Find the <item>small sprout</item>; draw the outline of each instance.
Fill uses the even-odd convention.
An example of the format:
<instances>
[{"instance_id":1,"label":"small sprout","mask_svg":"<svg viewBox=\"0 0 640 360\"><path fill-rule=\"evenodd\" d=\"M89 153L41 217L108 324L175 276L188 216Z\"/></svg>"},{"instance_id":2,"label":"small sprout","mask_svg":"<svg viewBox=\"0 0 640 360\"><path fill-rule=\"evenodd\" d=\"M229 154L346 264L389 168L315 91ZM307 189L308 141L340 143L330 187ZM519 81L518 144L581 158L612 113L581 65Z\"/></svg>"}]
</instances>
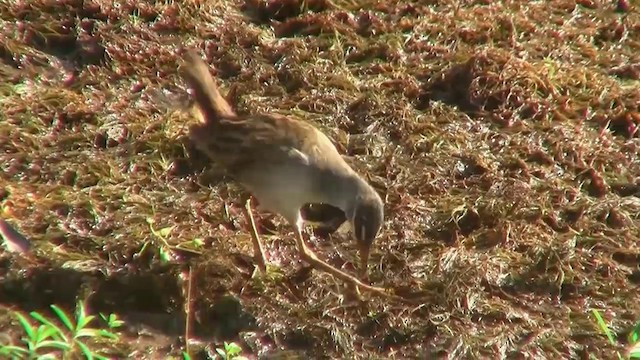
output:
<instances>
[{"instance_id":1,"label":"small sprout","mask_svg":"<svg viewBox=\"0 0 640 360\"><path fill-rule=\"evenodd\" d=\"M204 240L200 238L196 238L192 240L192 245L193 243L194 247L202 247L204 244Z\"/></svg>"},{"instance_id":2,"label":"small sprout","mask_svg":"<svg viewBox=\"0 0 640 360\"><path fill-rule=\"evenodd\" d=\"M242 348L234 342L228 343L224 341L224 348L216 348L216 351L221 358L225 360L235 359L237 360L245 358L238 355L242 352Z\"/></svg>"},{"instance_id":3,"label":"small sprout","mask_svg":"<svg viewBox=\"0 0 640 360\"><path fill-rule=\"evenodd\" d=\"M201 254L201 253L198 249L202 248L204 245L204 240L200 238L195 238L195 239L182 242L175 247L175 249L178 249L186 251L197 254Z\"/></svg>"},{"instance_id":4,"label":"small sprout","mask_svg":"<svg viewBox=\"0 0 640 360\"><path fill-rule=\"evenodd\" d=\"M638 321L638 322L634 327L632 331L630 332L629 337L629 342L632 343L636 343L640 341L640 321Z\"/></svg>"},{"instance_id":5,"label":"small sprout","mask_svg":"<svg viewBox=\"0 0 640 360\"><path fill-rule=\"evenodd\" d=\"M595 309L592 309L592 312L595 318L598 325L603 332L607 337L609 341L612 345L615 345L615 340L610 330L606 324L599 311Z\"/></svg>"},{"instance_id":6,"label":"small sprout","mask_svg":"<svg viewBox=\"0 0 640 360\"><path fill-rule=\"evenodd\" d=\"M170 249L168 249L164 247L160 247L159 252L160 258L163 263L167 263L171 261L173 257L172 257Z\"/></svg>"},{"instance_id":7,"label":"small sprout","mask_svg":"<svg viewBox=\"0 0 640 360\"><path fill-rule=\"evenodd\" d=\"M172 248L166 239L171 233L176 226L172 226L166 227L156 230L153 225L155 222L153 218L147 218L146 220L152 233L156 238L160 239L161 243L159 247L159 254L161 261L165 263L169 262L173 259ZM147 242L139 252L141 254L148 244Z\"/></svg>"},{"instance_id":8,"label":"small sprout","mask_svg":"<svg viewBox=\"0 0 640 360\"><path fill-rule=\"evenodd\" d=\"M149 225L151 232L156 236L162 239L166 239L171 233L175 226L171 226L162 228L158 230L154 229L153 224L156 222L151 218L147 218L147 222Z\"/></svg>"},{"instance_id":9,"label":"small sprout","mask_svg":"<svg viewBox=\"0 0 640 360\"><path fill-rule=\"evenodd\" d=\"M631 347L629 350L628 355L630 359L640 359L640 320L638 322L630 333L628 337L629 342L633 345Z\"/></svg>"},{"instance_id":10,"label":"small sprout","mask_svg":"<svg viewBox=\"0 0 640 360\"><path fill-rule=\"evenodd\" d=\"M107 324L107 325L110 329L114 329L119 327L123 325L125 321L118 319L116 315L112 313L107 316L105 314L101 313L100 312L100 316Z\"/></svg>"},{"instance_id":11,"label":"small sprout","mask_svg":"<svg viewBox=\"0 0 640 360\"><path fill-rule=\"evenodd\" d=\"M50 306L57 318L56 320L52 320L33 310L29 315L40 324L32 325L26 316L19 312L13 313L26 335L22 339L23 345L0 345L0 355L10 358L28 358L49 359L60 358L51 352L62 353L62 358L74 358L73 354L81 353L87 359L106 359L105 357L97 353L79 339L88 338L96 340L110 339L115 340L119 337L110 331L87 327L95 317L87 314L84 305L81 301L76 304L75 318L71 318L66 312L54 304ZM112 328L120 325L114 316L109 316ZM59 326L55 323L60 323L64 326Z\"/></svg>"}]
</instances>

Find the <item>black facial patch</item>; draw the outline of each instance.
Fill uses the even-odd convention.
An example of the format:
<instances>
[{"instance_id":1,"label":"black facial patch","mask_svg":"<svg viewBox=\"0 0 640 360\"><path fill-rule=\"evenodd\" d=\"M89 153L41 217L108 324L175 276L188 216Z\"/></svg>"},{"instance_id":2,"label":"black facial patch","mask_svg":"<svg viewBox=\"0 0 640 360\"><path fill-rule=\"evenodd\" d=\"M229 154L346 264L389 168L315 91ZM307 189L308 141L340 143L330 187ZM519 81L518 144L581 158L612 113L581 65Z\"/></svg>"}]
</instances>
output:
<instances>
[{"instance_id":1,"label":"black facial patch","mask_svg":"<svg viewBox=\"0 0 640 360\"><path fill-rule=\"evenodd\" d=\"M370 246L377 235L382 225L383 219L383 215L382 208L372 203L364 203L357 207L355 213L353 227L354 234L357 240L364 245Z\"/></svg>"}]
</instances>

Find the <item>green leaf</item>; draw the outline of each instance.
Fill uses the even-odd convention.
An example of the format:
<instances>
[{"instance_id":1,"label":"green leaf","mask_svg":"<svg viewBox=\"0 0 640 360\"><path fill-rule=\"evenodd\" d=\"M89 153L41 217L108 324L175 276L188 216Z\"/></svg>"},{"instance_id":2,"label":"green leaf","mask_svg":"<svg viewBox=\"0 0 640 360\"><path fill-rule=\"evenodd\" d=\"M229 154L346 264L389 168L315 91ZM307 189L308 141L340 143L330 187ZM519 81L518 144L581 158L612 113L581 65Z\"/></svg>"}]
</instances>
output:
<instances>
[{"instance_id":1,"label":"green leaf","mask_svg":"<svg viewBox=\"0 0 640 360\"><path fill-rule=\"evenodd\" d=\"M183 351L182 356L183 354L183 360L191 360L191 359L190 355L186 352Z\"/></svg>"},{"instance_id":2,"label":"green leaf","mask_svg":"<svg viewBox=\"0 0 640 360\"><path fill-rule=\"evenodd\" d=\"M63 310L61 309L55 305L51 305L52 310L53 310L61 321L68 329L68 330L73 331L75 327L73 323Z\"/></svg>"},{"instance_id":3,"label":"green leaf","mask_svg":"<svg viewBox=\"0 0 640 360\"><path fill-rule=\"evenodd\" d=\"M134 255L139 256L140 256L141 253L142 255L148 246L149 244L148 240L147 242L145 242L139 251Z\"/></svg>"},{"instance_id":4,"label":"green leaf","mask_svg":"<svg viewBox=\"0 0 640 360\"><path fill-rule=\"evenodd\" d=\"M36 340L35 338L36 343L39 343L46 340L50 338L55 338L59 340L60 336L55 336L53 335L58 335L59 331L57 328L46 325L40 325L36 332Z\"/></svg>"},{"instance_id":5,"label":"green leaf","mask_svg":"<svg viewBox=\"0 0 640 360\"><path fill-rule=\"evenodd\" d=\"M89 337L93 338L99 336L99 332L97 329L89 328L84 328L86 329L81 329L77 331L74 337L76 339L84 337Z\"/></svg>"},{"instance_id":6,"label":"green leaf","mask_svg":"<svg viewBox=\"0 0 640 360\"><path fill-rule=\"evenodd\" d=\"M95 317L94 315L88 315L90 316L85 316L81 318L79 317L77 320L76 331L78 331L86 327Z\"/></svg>"},{"instance_id":7,"label":"green leaf","mask_svg":"<svg viewBox=\"0 0 640 360\"><path fill-rule=\"evenodd\" d=\"M157 233L160 237L165 238L170 235L170 234L175 227L176 226L170 226L158 230Z\"/></svg>"},{"instance_id":8,"label":"green leaf","mask_svg":"<svg viewBox=\"0 0 640 360\"><path fill-rule=\"evenodd\" d=\"M600 328L604 333L607 337L610 343L610 344L615 345L615 340L611 332L597 309L592 309L592 312Z\"/></svg>"},{"instance_id":9,"label":"green leaf","mask_svg":"<svg viewBox=\"0 0 640 360\"><path fill-rule=\"evenodd\" d=\"M76 304L75 312L76 316L77 319L82 318L86 316L86 310L83 302L79 300L78 301Z\"/></svg>"},{"instance_id":10,"label":"green leaf","mask_svg":"<svg viewBox=\"0 0 640 360\"><path fill-rule=\"evenodd\" d=\"M88 360L92 360L94 355L92 351L83 343L79 341L76 341L76 344L80 349L82 353L86 358Z\"/></svg>"},{"instance_id":11,"label":"green leaf","mask_svg":"<svg viewBox=\"0 0 640 360\"><path fill-rule=\"evenodd\" d=\"M101 328L98 332L98 335L103 338L107 338L115 340L116 340L120 337L118 335L109 331L102 329Z\"/></svg>"},{"instance_id":12,"label":"green leaf","mask_svg":"<svg viewBox=\"0 0 640 360\"><path fill-rule=\"evenodd\" d=\"M76 305L75 313L77 322L75 328L76 331L81 328L85 326L88 322L85 319L89 317L86 313L85 305L82 301L78 301ZM89 321L94 318L91 315ZM82 324L84 325L80 325L80 322L84 323Z\"/></svg>"},{"instance_id":13,"label":"green leaf","mask_svg":"<svg viewBox=\"0 0 640 360\"><path fill-rule=\"evenodd\" d=\"M30 351L22 347L11 345L7 345L5 346L0 347L0 355L13 356L15 356L14 357L19 355L26 354Z\"/></svg>"},{"instance_id":14,"label":"green leaf","mask_svg":"<svg viewBox=\"0 0 640 360\"><path fill-rule=\"evenodd\" d=\"M226 352L228 356L234 356L238 354L242 351L242 348L235 343L236 342L226 343L225 341L224 345L225 351Z\"/></svg>"},{"instance_id":15,"label":"green leaf","mask_svg":"<svg viewBox=\"0 0 640 360\"><path fill-rule=\"evenodd\" d=\"M629 358L632 359L640 359L640 342L636 342L629 350Z\"/></svg>"},{"instance_id":16,"label":"green leaf","mask_svg":"<svg viewBox=\"0 0 640 360\"><path fill-rule=\"evenodd\" d=\"M224 350L220 348L216 348L216 352L224 359L228 358L227 357L226 354Z\"/></svg>"},{"instance_id":17,"label":"green leaf","mask_svg":"<svg viewBox=\"0 0 640 360\"><path fill-rule=\"evenodd\" d=\"M124 323L125 322L119 319L118 320L115 314L110 314L109 321L109 327L112 328L117 328L123 325Z\"/></svg>"},{"instance_id":18,"label":"green leaf","mask_svg":"<svg viewBox=\"0 0 640 360\"><path fill-rule=\"evenodd\" d=\"M26 318L25 316L18 312L16 312L15 315L18 321L27 335L29 339L33 339L34 337L35 330L34 329L30 323Z\"/></svg>"},{"instance_id":19,"label":"green leaf","mask_svg":"<svg viewBox=\"0 0 640 360\"><path fill-rule=\"evenodd\" d=\"M154 225L155 221L151 218L147 218L147 222L152 233L154 235L158 237L163 239L167 237L175 227L175 226L176 225L163 228L156 230L153 225Z\"/></svg>"},{"instance_id":20,"label":"green leaf","mask_svg":"<svg viewBox=\"0 0 640 360\"><path fill-rule=\"evenodd\" d=\"M55 360L57 359L55 355L51 354L46 354L44 355L40 355L36 358L39 360Z\"/></svg>"},{"instance_id":21,"label":"green leaf","mask_svg":"<svg viewBox=\"0 0 640 360\"><path fill-rule=\"evenodd\" d=\"M36 312L31 312L30 314L33 318L37 320L44 325L54 329L56 330L56 338L61 339L66 341L68 340L63 330L55 324L40 314Z\"/></svg>"},{"instance_id":22,"label":"green leaf","mask_svg":"<svg viewBox=\"0 0 640 360\"><path fill-rule=\"evenodd\" d=\"M169 252L162 248L159 249L160 258L163 263L167 263L171 261L171 257Z\"/></svg>"},{"instance_id":23,"label":"green leaf","mask_svg":"<svg viewBox=\"0 0 640 360\"><path fill-rule=\"evenodd\" d=\"M35 343L31 340L25 337L22 337L21 340L27 347L27 350L31 353L34 351L35 347Z\"/></svg>"},{"instance_id":24,"label":"green leaf","mask_svg":"<svg viewBox=\"0 0 640 360\"><path fill-rule=\"evenodd\" d=\"M65 342L57 340L46 340L39 343L37 343L35 349L49 348L53 348L58 349L63 351L67 351L71 349L71 345Z\"/></svg>"},{"instance_id":25,"label":"green leaf","mask_svg":"<svg viewBox=\"0 0 640 360\"><path fill-rule=\"evenodd\" d=\"M629 340L631 344L638 342L640 339L640 320L635 326L629 335Z\"/></svg>"},{"instance_id":26,"label":"green leaf","mask_svg":"<svg viewBox=\"0 0 640 360\"><path fill-rule=\"evenodd\" d=\"M116 315L112 313L108 315L108 316L102 313L100 313L100 317L106 322L108 327L112 329L119 327L125 322L123 321L118 319Z\"/></svg>"}]
</instances>

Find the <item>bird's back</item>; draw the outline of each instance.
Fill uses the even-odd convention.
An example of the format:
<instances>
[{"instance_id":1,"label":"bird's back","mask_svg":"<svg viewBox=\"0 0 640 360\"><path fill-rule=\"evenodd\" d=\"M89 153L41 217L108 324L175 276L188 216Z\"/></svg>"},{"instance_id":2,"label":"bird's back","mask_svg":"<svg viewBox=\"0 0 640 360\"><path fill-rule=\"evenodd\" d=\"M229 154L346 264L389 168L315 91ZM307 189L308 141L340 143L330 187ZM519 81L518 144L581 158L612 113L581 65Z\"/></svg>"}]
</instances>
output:
<instances>
[{"instance_id":1,"label":"bird's back","mask_svg":"<svg viewBox=\"0 0 640 360\"><path fill-rule=\"evenodd\" d=\"M190 129L191 137L201 150L219 164L223 166L228 173L247 188L260 202L263 207L281 214L286 217L295 215L283 213L290 209L297 209L304 204L327 201L322 187L328 183L338 183L333 179L345 173L352 173L329 139L312 125L296 119L270 115L255 115L220 121L209 125L197 124Z\"/></svg>"}]
</instances>

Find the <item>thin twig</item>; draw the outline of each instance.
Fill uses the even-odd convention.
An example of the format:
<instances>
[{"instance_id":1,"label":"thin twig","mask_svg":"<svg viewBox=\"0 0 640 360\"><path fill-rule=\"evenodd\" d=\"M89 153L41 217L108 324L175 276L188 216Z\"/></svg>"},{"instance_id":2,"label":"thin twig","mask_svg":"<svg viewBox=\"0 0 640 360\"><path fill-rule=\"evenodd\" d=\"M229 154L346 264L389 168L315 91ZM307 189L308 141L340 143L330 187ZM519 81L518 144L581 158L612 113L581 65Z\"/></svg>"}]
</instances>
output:
<instances>
[{"instance_id":1,"label":"thin twig","mask_svg":"<svg viewBox=\"0 0 640 360\"><path fill-rule=\"evenodd\" d=\"M191 331L191 305L192 283L192 276L191 265L188 269L187 282L187 290L185 308L185 314L186 312L185 321L185 350L187 354L190 354L189 347L189 342Z\"/></svg>"}]
</instances>

